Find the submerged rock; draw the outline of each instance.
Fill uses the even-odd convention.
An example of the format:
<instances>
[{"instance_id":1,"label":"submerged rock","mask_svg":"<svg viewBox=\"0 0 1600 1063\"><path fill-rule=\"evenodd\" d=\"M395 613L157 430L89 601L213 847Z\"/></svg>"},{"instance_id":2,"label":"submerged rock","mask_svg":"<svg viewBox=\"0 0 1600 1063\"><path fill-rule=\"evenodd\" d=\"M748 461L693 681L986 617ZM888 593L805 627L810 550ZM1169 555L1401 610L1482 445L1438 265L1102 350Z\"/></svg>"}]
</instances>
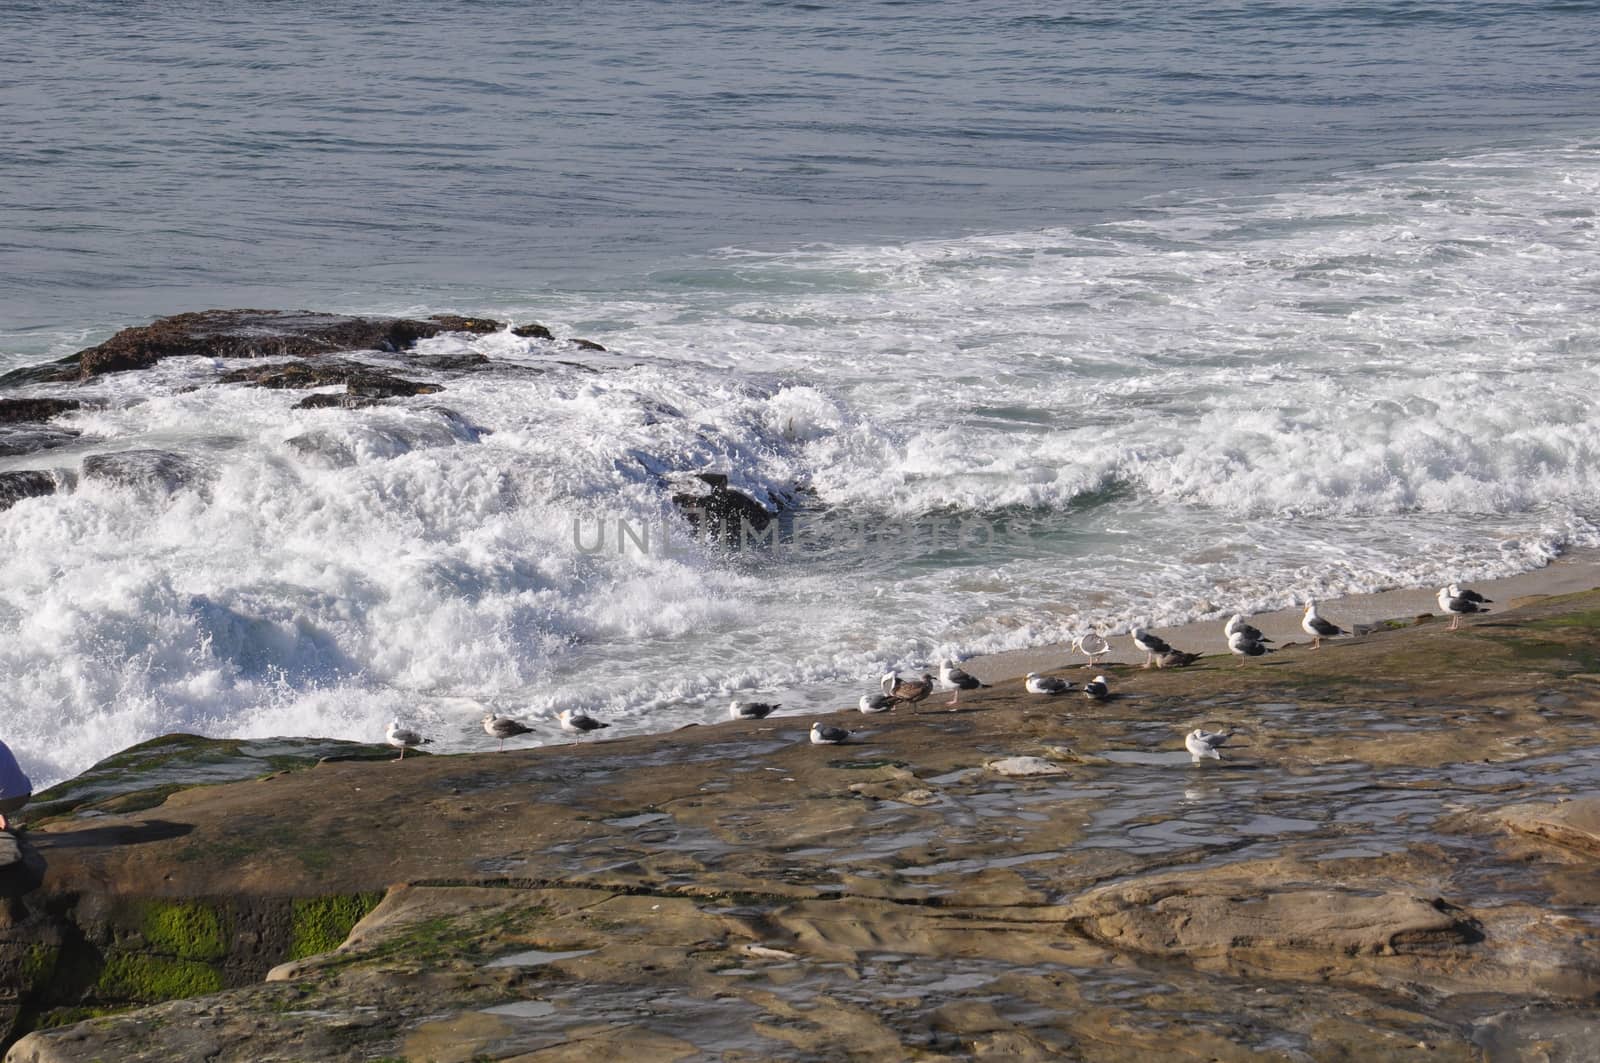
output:
<instances>
[{"instance_id":1,"label":"submerged rock","mask_svg":"<svg viewBox=\"0 0 1600 1063\"><path fill-rule=\"evenodd\" d=\"M777 515L746 494L728 487L728 476L716 473L699 473L694 476L706 488L679 492L673 495L673 501L684 513L700 538L734 547L742 546L749 534L765 532Z\"/></svg>"},{"instance_id":2,"label":"submerged rock","mask_svg":"<svg viewBox=\"0 0 1600 1063\"><path fill-rule=\"evenodd\" d=\"M74 430L58 428L42 424L22 423L18 424L0 424L0 456L16 456L59 447L73 442L80 437L80 433Z\"/></svg>"},{"instance_id":3,"label":"submerged rock","mask_svg":"<svg viewBox=\"0 0 1600 1063\"><path fill-rule=\"evenodd\" d=\"M49 472L29 471L0 472L0 510L7 509L22 499L53 494L58 488L57 476Z\"/></svg>"},{"instance_id":4,"label":"submerged rock","mask_svg":"<svg viewBox=\"0 0 1600 1063\"><path fill-rule=\"evenodd\" d=\"M152 449L138 449L113 453L93 455L85 458L81 467L81 474L85 480L98 480L136 488L153 487L165 493L171 493L191 483L199 470L190 459L175 453Z\"/></svg>"}]
</instances>

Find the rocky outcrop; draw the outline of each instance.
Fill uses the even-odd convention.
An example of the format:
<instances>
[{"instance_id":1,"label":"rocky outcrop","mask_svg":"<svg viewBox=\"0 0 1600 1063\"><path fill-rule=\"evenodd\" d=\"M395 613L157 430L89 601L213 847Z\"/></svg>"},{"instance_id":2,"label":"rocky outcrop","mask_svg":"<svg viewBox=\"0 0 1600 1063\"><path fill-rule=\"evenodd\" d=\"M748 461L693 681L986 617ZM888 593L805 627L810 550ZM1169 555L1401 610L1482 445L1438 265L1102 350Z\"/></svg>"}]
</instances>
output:
<instances>
[{"instance_id":1,"label":"rocky outcrop","mask_svg":"<svg viewBox=\"0 0 1600 1063\"><path fill-rule=\"evenodd\" d=\"M0 472L0 510L7 509L22 499L53 494L58 488L58 479L53 473L41 471L16 471L12 472Z\"/></svg>"},{"instance_id":2,"label":"rocky outcrop","mask_svg":"<svg viewBox=\"0 0 1600 1063\"><path fill-rule=\"evenodd\" d=\"M75 400L48 398L30 398L26 399L0 399L0 424L13 424L21 422L45 422L63 413L74 411L80 408L80 402Z\"/></svg>"},{"instance_id":3,"label":"rocky outcrop","mask_svg":"<svg viewBox=\"0 0 1600 1063\"><path fill-rule=\"evenodd\" d=\"M41 1027L15 1043L7 1063L99 1058L125 1060L665 1058L1071 1058L1114 1060L1484 1059L1588 1060L1600 1014L1600 865L1589 843L1589 799L1559 800L1592 780L1600 690L1585 659L1600 628L1600 593L1513 610L1463 636L1434 625L1379 632L1330 654L1291 646L1259 670L1206 659L1178 672L1102 664L1122 697L1063 708L1001 680L946 711L841 717L855 732L849 745L817 748L805 740L812 714L501 753L333 761L297 749L178 736L136 748L37 801L23 847L43 870L38 888L15 894L0 934L0 980L16 985L19 1025ZM1196 726L1237 728L1242 740L1226 762L1189 763L1181 736ZM1045 773L1007 777L984 767L1018 758Z\"/></svg>"},{"instance_id":4,"label":"rocky outcrop","mask_svg":"<svg viewBox=\"0 0 1600 1063\"><path fill-rule=\"evenodd\" d=\"M340 359L324 359L314 362L298 361L247 367L232 371L220 378L220 384L243 383L271 389L307 389L343 384L347 390L342 394L320 394L306 397L295 406L302 409L331 408L354 408L373 405L392 398L436 393L445 389L439 385L405 379L372 366Z\"/></svg>"},{"instance_id":5,"label":"rocky outcrop","mask_svg":"<svg viewBox=\"0 0 1600 1063\"><path fill-rule=\"evenodd\" d=\"M303 311L234 309L191 312L155 320L152 324L124 329L104 342L52 363L27 367L0 375L0 386L90 379L104 374L147 368L167 358L188 356L218 358L307 357L351 351L403 352L421 340L448 332L483 334L502 330L506 325L489 319L443 314L421 319L352 316ZM511 329L516 336L553 340L548 328L533 323Z\"/></svg>"},{"instance_id":6,"label":"rocky outcrop","mask_svg":"<svg viewBox=\"0 0 1600 1063\"><path fill-rule=\"evenodd\" d=\"M728 486L728 476L718 473L694 473L695 488L674 493L673 501L686 516L700 539L736 548L744 546L760 533L765 533L777 515L749 496Z\"/></svg>"}]
</instances>

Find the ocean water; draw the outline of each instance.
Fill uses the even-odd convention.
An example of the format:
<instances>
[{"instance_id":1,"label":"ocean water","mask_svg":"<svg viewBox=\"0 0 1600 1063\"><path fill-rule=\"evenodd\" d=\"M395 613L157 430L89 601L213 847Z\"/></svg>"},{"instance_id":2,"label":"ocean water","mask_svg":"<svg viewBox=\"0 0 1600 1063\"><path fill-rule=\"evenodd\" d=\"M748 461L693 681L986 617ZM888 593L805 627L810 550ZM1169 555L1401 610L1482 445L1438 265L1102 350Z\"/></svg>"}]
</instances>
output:
<instances>
[{"instance_id":1,"label":"ocean water","mask_svg":"<svg viewBox=\"0 0 1600 1063\"><path fill-rule=\"evenodd\" d=\"M78 469L86 455L149 447L183 453L198 473L173 492L88 481L0 512L0 732L41 784L65 777L123 746L166 731L373 738L400 715L450 749L480 748L485 707L532 717L580 706L612 720L615 734L720 718L730 696L776 697L794 712L851 701L883 668L1290 603L1298 598L1521 572L1600 539L1600 242L1596 3L1119 3L1045 17L1034 5L858 4L359 5L9 4L0 110L0 369L65 354L158 315L219 305L493 315L603 342L606 354L499 335L424 343L544 370L439 377L445 392L364 411L292 411L301 394L219 385L210 359L21 392L95 399L59 422L83 433L72 446L0 459L0 468ZM720 472L756 499L794 506L796 544L732 554L691 540L670 496L700 471Z\"/></svg>"}]
</instances>

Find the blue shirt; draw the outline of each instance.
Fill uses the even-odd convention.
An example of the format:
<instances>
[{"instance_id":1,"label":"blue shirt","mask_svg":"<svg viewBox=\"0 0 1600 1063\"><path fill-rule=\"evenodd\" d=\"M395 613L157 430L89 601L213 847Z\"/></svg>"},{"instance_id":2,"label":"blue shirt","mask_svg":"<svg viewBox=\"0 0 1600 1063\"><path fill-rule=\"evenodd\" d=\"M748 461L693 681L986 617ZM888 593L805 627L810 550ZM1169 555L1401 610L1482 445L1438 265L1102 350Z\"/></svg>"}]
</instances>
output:
<instances>
[{"instance_id":1,"label":"blue shirt","mask_svg":"<svg viewBox=\"0 0 1600 1063\"><path fill-rule=\"evenodd\" d=\"M30 795L32 791L31 781L21 769L9 748L4 742L0 740L0 800Z\"/></svg>"}]
</instances>

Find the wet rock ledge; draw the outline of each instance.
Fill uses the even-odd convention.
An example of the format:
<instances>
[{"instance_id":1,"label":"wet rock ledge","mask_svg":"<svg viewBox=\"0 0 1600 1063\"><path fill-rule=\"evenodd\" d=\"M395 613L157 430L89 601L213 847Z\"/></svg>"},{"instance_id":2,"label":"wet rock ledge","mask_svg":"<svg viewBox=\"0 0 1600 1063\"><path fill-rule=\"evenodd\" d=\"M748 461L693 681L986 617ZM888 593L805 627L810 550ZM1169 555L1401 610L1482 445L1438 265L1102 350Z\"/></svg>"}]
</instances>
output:
<instances>
[{"instance_id":1,"label":"wet rock ledge","mask_svg":"<svg viewBox=\"0 0 1600 1063\"><path fill-rule=\"evenodd\" d=\"M839 748L808 745L809 717L701 726L666 735L392 762L390 750L301 739L254 743L171 736L142 745L42 797L1 884L0 971L12 1063L76 1060L462 1060L978 1058L1129 1060L1594 1060L1600 1051L1600 593L1533 601L1450 634L1437 620L1323 648L1290 647L1261 663L1209 658L1182 672L1106 669L1119 696L1104 704L1026 696L1015 681L887 716L837 715L856 740ZM1221 762L1190 765L1180 739L1192 727L1240 729ZM1039 757L1059 770L1019 779L988 767L1006 757Z\"/></svg>"},{"instance_id":2,"label":"wet rock ledge","mask_svg":"<svg viewBox=\"0 0 1600 1063\"><path fill-rule=\"evenodd\" d=\"M149 368L164 359L182 356L220 358L315 357L337 352L364 351L401 352L420 341L449 331L480 335L502 330L507 326L494 320L442 314L423 319L348 316L307 311L232 309L189 312L162 318L150 324L121 330L103 343L49 364L21 368L0 376L0 385L87 380L104 374ZM553 340L551 330L536 324L512 328L515 335Z\"/></svg>"}]
</instances>

